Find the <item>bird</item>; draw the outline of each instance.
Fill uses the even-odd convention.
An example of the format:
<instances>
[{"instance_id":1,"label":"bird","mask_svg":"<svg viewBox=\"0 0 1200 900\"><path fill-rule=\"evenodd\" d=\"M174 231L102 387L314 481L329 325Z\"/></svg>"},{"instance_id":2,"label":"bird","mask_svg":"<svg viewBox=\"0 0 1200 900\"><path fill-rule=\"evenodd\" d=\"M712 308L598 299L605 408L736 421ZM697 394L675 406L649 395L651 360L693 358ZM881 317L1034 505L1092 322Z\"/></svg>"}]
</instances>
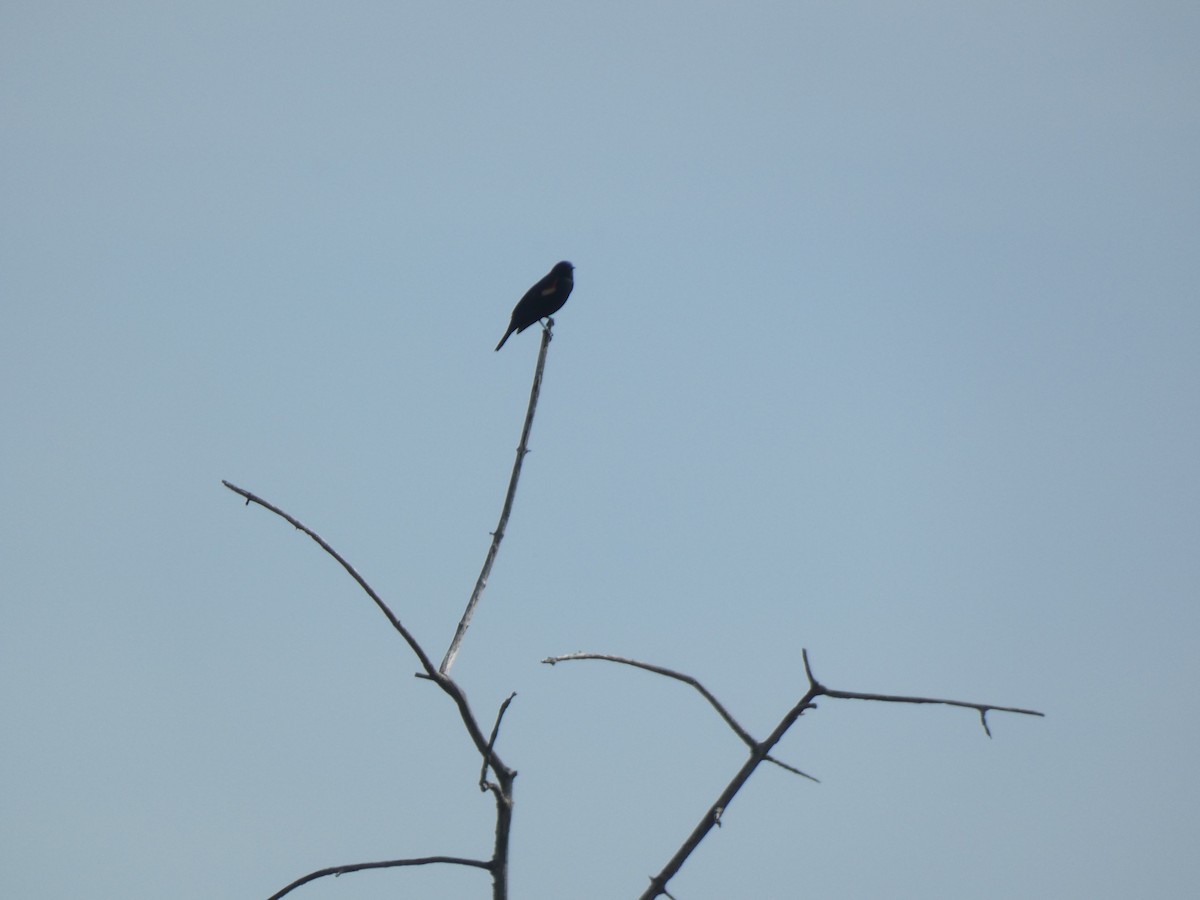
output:
<instances>
[{"instance_id":1,"label":"bird","mask_svg":"<svg viewBox=\"0 0 1200 900\"><path fill-rule=\"evenodd\" d=\"M516 305L512 312L510 323L507 330L494 350L499 351L511 334L521 332L537 322L554 314L565 304L573 288L573 265L566 261L559 261L550 272L531 287Z\"/></svg>"}]
</instances>

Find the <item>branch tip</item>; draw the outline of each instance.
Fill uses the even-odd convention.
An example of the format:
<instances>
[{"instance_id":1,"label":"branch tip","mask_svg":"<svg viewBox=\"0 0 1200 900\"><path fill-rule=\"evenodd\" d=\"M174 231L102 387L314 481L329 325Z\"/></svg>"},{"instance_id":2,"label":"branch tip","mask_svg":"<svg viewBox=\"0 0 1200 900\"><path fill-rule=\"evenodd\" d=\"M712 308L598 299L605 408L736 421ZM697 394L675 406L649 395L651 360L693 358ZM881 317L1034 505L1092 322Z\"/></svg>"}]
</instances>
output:
<instances>
[{"instance_id":1,"label":"branch tip","mask_svg":"<svg viewBox=\"0 0 1200 900\"><path fill-rule=\"evenodd\" d=\"M806 648L802 648L802 658L806 676L811 686L815 688L820 686L813 674Z\"/></svg>"}]
</instances>

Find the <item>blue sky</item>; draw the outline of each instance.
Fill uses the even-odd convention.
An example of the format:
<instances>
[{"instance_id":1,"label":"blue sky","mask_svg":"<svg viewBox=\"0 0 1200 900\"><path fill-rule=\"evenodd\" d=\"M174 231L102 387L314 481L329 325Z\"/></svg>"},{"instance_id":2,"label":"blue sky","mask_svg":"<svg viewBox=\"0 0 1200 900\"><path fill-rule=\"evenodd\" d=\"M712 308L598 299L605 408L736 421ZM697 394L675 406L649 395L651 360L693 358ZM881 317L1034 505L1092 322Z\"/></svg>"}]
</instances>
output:
<instances>
[{"instance_id":1,"label":"blue sky","mask_svg":"<svg viewBox=\"0 0 1200 900\"><path fill-rule=\"evenodd\" d=\"M413 676L415 662L366 597L314 544L220 487L225 477L284 507L345 553L437 659L450 639L498 517L536 355L536 331L492 351L520 294L561 257L577 265L575 294L559 316L530 454L506 540L455 672L484 720L514 690L499 749L518 771L511 889L518 898L636 897L743 761L742 747L697 696L659 678L593 662L546 668L541 658L582 649L633 656L699 676L752 732L764 736L803 691L802 646L828 686L1036 707L1046 720L993 716L990 742L970 712L825 701L795 726L777 753L823 783L761 770L672 886L677 898L1189 897L1200 878L1194 692L1200 628L1200 326L1196 248L1200 225L1200 13L1193 3L471 3L61 3L8 3L0 14L0 369L5 427L0 432L0 715L0 894L7 897L262 898L313 868L378 858L489 852L493 809L474 785L479 765L445 698ZM443 868L357 874L302 887L303 898L488 897L485 875Z\"/></svg>"}]
</instances>

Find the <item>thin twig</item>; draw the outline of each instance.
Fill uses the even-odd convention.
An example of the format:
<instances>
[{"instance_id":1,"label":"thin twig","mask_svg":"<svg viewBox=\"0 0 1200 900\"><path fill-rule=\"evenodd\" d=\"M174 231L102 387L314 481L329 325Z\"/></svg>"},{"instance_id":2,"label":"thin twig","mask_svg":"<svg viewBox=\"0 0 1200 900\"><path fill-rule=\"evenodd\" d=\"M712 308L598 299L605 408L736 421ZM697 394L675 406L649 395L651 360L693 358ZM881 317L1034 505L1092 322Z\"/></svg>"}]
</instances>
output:
<instances>
[{"instance_id":1,"label":"thin twig","mask_svg":"<svg viewBox=\"0 0 1200 900\"><path fill-rule=\"evenodd\" d=\"M553 319L549 317L543 327L543 335L533 381L528 408L501 515L475 586L451 643L439 668L440 673L448 674L471 622L477 605L485 588L510 516L525 455L529 452L528 443L541 387L546 358L552 335Z\"/></svg>"},{"instance_id":2,"label":"thin twig","mask_svg":"<svg viewBox=\"0 0 1200 900\"><path fill-rule=\"evenodd\" d=\"M983 718L987 712L995 711L1041 717L1045 717L1045 713L1030 709L945 699L869 693L824 689L822 693L831 698L911 704L927 704L944 705L977 710ZM986 732L991 737L985 720L983 724Z\"/></svg>"},{"instance_id":3,"label":"thin twig","mask_svg":"<svg viewBox=\"0 0 1200 900\"><path fill-rule=\"evenodd\" d=\"M268 900L278 900L300 886L323 877L336 876L347 873L372 869L444 863L491 870L492 864L486 861L446 856L429 857L351 864L326 868L311 873L293 882L271 896Z\"/></svg>"},{"instance_id":4,"label":"thin twig","mask_svg":"<svg viewBox=\"0 0 1200 900\"><path fill-rule=\"evenodd\" d=\"M773 764L785 770L802 777L815 783L821 783L819 779L801 770L781 761L770 755L765 757L765 761Z\"/></svg>"},{"instance_id":5,"label":"thin twig","mask_svg":"<svg viewBox=\"0 0 1200 900\"><path fill-rule=\"evenodd\" d=\"M986 714L991 711L1003 712L1040 717L1045 717L1045 713L1031 709L937 698L844 691L826 688L813 677L808 661L807 652L803 651L803 657L807 676L811 684L819 689L820 694L832 698L910 704L926 704L943 705L976 710L980 715L982 725L988 737L992 736L986 720Z\"/></svg>"},{"instance_id":6,"label":"thin twig","mask_svg":"<svg viewBox=\"0 0 1200 900\"><path fill-rule=\"evenodd\" d=\"M512 700L517 696L513 691L503 702L500 707L491 733L488 742L479 780L481 792L489 789L490 785L487 779L487 773L492 757L493 750L499 731L502 720Z\"/></svg>"},{"instance_id":7,"label":"thin twig","mask_svg":"<svg viewBox=\"0 0 1200 900\"><path fill-rule=\"evenodd\" d=\"M307 535L340 564L362 588L384 614L397 632L403 637L418 658L427 675L434 677L437 673L431 661L414 637L405 627L382 599L349 562L345 559L320 536L288 513L250 492L237 486L226 480L222 480L222 484L230 490L245 498L247 505L254 503L276 514Z\"/></svg>"},{"instance_id":8,"label":"thin twig","mask_svg":"<svg viewBox=\"0 0 1200 900\"><path fill-rule=\"evenodd\" d=\"M594 660L609 661L645 670L680 681L693 687L704 697L741 740L749 747L755 746L756 741L732 716L724 706L695 677L657 665L615 655L581 652L544 658L543 664L554 665L563 661Z\"/></svg>"}]
</instances>

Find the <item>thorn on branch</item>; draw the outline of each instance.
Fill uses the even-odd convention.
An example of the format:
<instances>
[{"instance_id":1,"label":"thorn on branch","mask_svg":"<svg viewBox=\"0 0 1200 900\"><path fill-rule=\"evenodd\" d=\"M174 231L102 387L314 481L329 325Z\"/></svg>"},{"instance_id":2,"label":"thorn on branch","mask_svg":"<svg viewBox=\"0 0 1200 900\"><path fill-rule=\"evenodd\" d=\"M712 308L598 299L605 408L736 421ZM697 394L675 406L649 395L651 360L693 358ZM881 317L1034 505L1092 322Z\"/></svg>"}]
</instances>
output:
<instances>
[{"instance_id":1,"label":"thorn on branch","mask_svg":"<svg viewBox=\"0 0 1200 900\"><path fill-rule=\"evenodd\" d=\"M795 767L783 762L768 754L765 758L765 760L789 772L807 779L816 783L820 783L820 780Z\"/></svg>"},{"instance_id":2,"label":"thorn on branch","mask_svg":"<svg viewBox=\"0 0 1200 900\"><path fill-rule=\"evenodd\" d=\"M667 889L665 882L660 876L653 876L649 878L651 889L641 896L646 897L650 896L655 897L662 896L668 898L668 900L677 900Z\"/></svg>"},{"instance_id":3,"label":"thorn on branch","mask_svg":"<svg viewBox=\"0 0 1200 900\"><path fill-rule=\"evenodd\" d=\"M979 711L982 725L986 734L990 739L992 736L986 718L987 708L980 708Z\"/></svg>"}]
</instances>

